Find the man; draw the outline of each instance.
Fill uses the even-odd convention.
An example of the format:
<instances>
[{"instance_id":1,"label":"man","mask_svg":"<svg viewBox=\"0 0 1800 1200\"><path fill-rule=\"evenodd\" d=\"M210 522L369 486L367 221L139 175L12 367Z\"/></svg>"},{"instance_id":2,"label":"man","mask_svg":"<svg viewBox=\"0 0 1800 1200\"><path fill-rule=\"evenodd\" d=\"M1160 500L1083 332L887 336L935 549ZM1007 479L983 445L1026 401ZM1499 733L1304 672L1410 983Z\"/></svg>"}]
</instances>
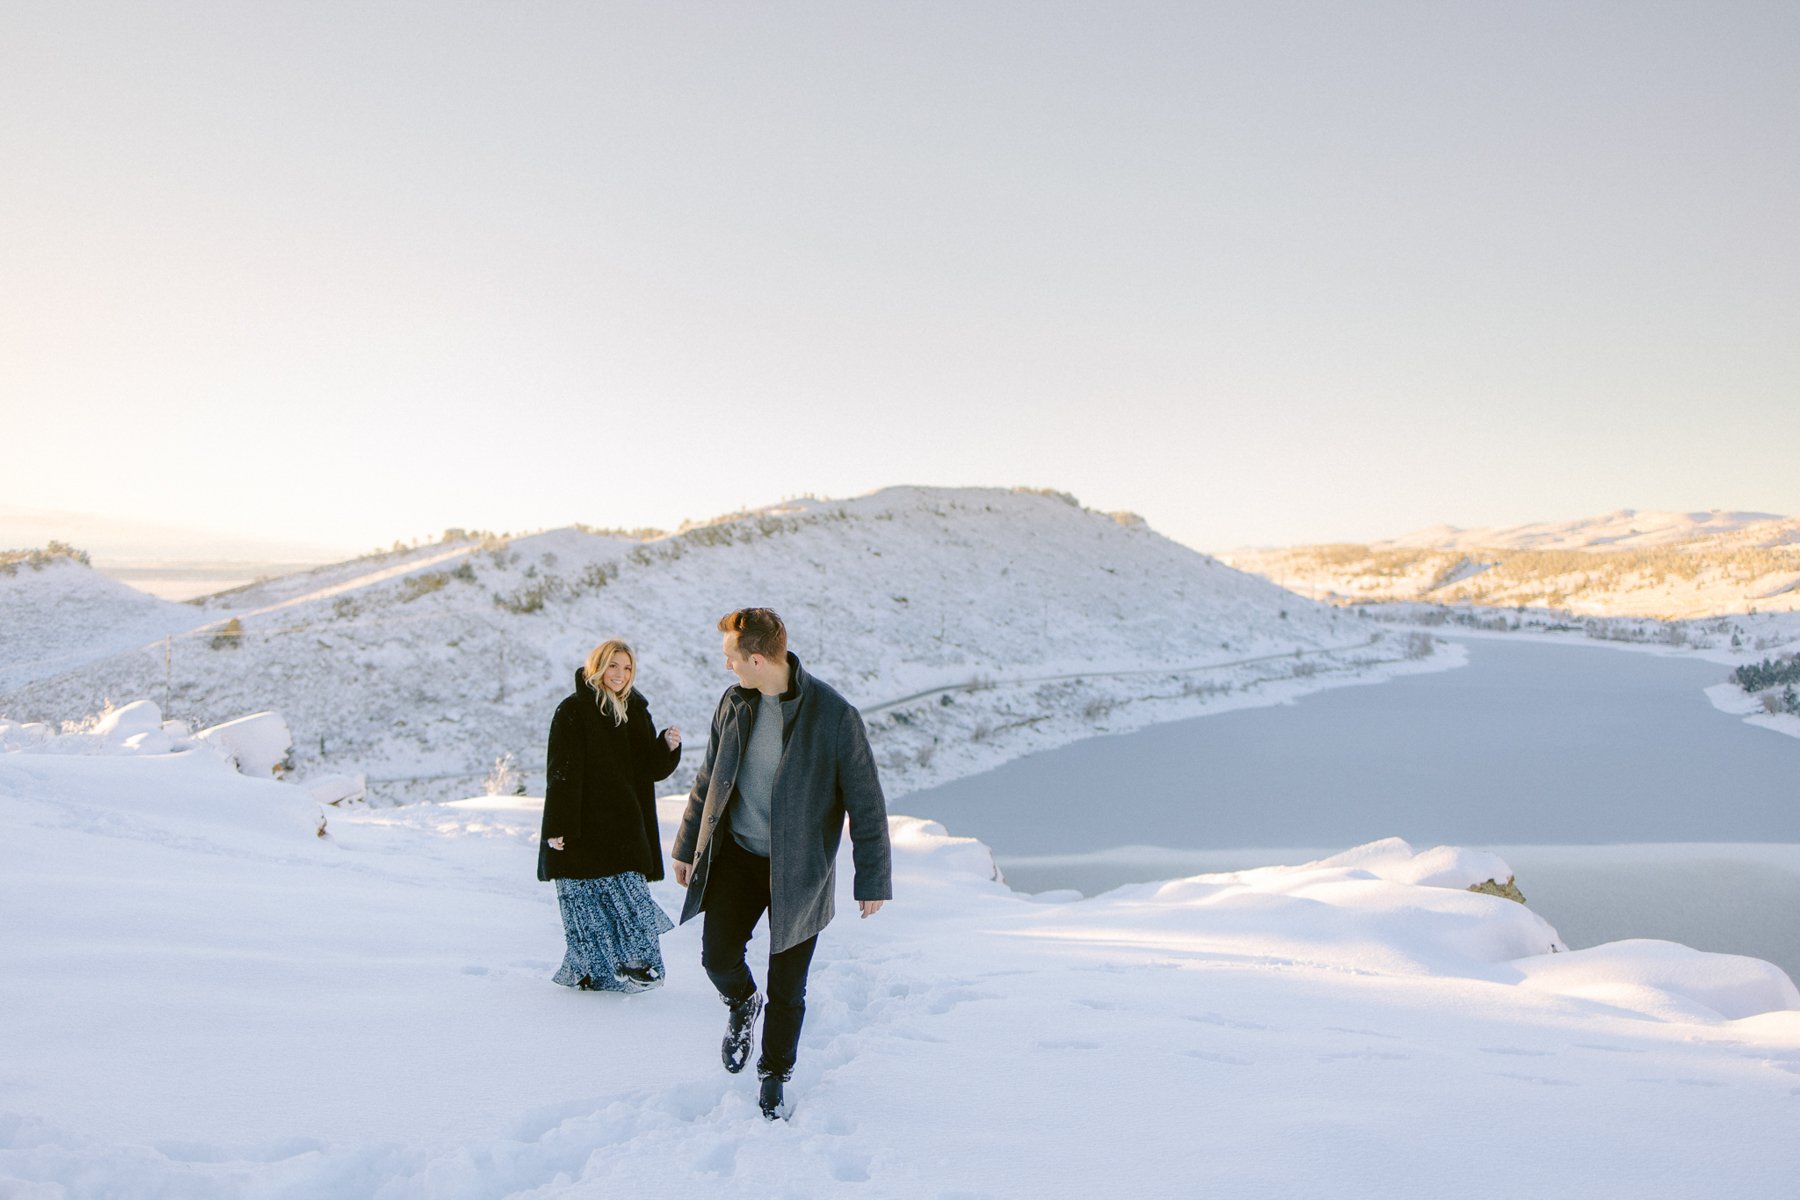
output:
<instances>
[{"instance_id":1,"label":"man","mask_svg":"<svg viewBox=\"0 0 1800 1200\"><path fill-rule=\"evenodd\" d=\"M726 1071L737 1073L746 1065L762 999L746 960L746 944L765 909L770 931L766 1013L759 1066L759 1106L766 1119L787 1118L791 1111L782 1091L794 1065L803 1016L806 981L818 934L834 915L835 861L847 814L853 843L854 893L862 918L874 915L891 896L891 858L884 798L860 714L832 688L808 674L788 650L785 626L770 608L733 611L719 622L726 664L739 681L723 695L714 716L708 743L671 854L675 881L687 888L682 923L704 911L702 964L730 1011L721 1053Z\"/></svg>"}]
</instances>

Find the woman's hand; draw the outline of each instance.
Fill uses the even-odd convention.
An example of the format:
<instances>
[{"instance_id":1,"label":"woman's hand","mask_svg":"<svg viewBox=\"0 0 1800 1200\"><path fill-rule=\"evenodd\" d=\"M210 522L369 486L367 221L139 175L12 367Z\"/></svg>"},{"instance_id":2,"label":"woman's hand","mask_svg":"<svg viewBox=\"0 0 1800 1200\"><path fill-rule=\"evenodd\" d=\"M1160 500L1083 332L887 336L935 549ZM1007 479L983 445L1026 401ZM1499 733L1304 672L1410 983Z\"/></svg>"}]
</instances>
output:
<instances>
[{"instance_id":1,"label":"woman's hand","mask_svg":"<svg viewBox=\"0 0 1800 1200\"><path fill-rule=\"evenodd\" d=\"M547 844L551 850L561 851L565 849L563 837L549 838Z\"/></svg>"},{"instance_id":2,"label":"woman's hand","mask_svg":"<svg viewBox=\"0 0 1800 1200\"><path fill-rule=\"evenodd\" d=\"M682 737L679 727L672 726L664 731L663 738L665 742L671 750L681 747Z\"/></svg>"}]
</instances>

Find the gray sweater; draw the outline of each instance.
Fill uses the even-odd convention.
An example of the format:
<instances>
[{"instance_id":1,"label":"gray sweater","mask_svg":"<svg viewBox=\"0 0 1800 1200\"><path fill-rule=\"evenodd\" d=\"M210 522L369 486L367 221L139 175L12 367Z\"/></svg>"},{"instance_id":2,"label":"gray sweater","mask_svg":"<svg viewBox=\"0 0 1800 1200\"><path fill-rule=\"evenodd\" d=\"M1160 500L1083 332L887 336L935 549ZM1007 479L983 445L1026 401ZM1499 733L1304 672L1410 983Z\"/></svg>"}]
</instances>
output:
<instances>
[{"instance_id":1,"label":"gray sweater","mask_svg":"<svg viewBox=\"0 0 1800 1200\"><path fill-rule=\"evenodd\" d=\"M737 777L737 793L730 807L731 832L738 845L756 855L769 858L773 787L783 748L781 703L778 697L760 695L745 756Z\"/></svg>"}]
</instances>

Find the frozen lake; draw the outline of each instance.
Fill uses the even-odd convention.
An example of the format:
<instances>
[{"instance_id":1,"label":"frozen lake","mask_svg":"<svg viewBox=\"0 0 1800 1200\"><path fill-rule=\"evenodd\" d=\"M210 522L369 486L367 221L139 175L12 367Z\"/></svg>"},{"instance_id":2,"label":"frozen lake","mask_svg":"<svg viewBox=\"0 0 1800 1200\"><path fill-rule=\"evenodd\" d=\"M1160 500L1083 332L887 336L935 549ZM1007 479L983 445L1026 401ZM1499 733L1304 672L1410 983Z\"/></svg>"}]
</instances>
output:
<instances>
[{"instance_id":1,"label":"frozen lake","mask_svg":"<svg viewBox=\"0 0 1800 1200\"><path fill-rule=\"evenodd\" d=\"M1584 645L1465 639L1471 661L1463 668L1326 691L1284 706L1240 710L1072 744L902 798L895 810L942 820L953 832L987 842L1013 886L1030 892L1069 887L1090 893L1126 883L1283 861L1396 835L1421 848L1442 843L1493 848L1507 856L1530 903L1577 946L1632 936L1666 937L1704 948L1758 954L1800 975L1800 936L1791 927L1800 901L1800 743L1716 711L1701 692L1728 672L1719 664Z\"/></svg>"}]
</instances>

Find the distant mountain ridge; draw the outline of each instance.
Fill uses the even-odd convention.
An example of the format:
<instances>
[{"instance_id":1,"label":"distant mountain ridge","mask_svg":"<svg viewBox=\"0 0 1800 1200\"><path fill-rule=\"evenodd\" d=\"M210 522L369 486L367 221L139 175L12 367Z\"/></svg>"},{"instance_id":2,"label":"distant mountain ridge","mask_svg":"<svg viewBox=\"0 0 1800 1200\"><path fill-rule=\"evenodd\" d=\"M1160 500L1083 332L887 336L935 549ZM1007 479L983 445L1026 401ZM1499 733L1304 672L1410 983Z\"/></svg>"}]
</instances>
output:
<instances>
[{"instance_id":1,"label":"distant mountain ridge","mask_svg":"<svg viewBox=\"0 0 1800 1200\"><path fill-rule=\"evenodd\" d=\"M1560 550L1646 548L1676 545L1742 533L1759 525L1771 525L1768 531L1755 531L1751 536L1788 534L1788 542L1800 537L1800 522L1774 514L1715 510L1692 513L1623 509L1599 516L1559 522L1542 522L1515 526L1463 529L1443 524L1370 545L1382 548L1474 549L1491 548Z\"/></svg>"},{"instance_id":2,"label":"distant mountain ridge","mask_svg":"<svg viewBox=\"0 0 1800 1200\"><path fill-rule=\"evenodd\" d=\"M466 538L379 554L247 586L186 605L162 604L70 566L59 579L22 580L0 602L35 633L0 662L0 712L17 719L63 719L94 710L104 699L156 698L170 715L207 723L274 706L295 730L300 770L364 770L394 798L474 791L498 754L512 752L531 781L551 712L589 648L612 633L631 638L643 656L639 681L660 721L686 727L689 773L703 752L708 719L727 682L714 623L731 608L760 603L783 612L802 660L861 706L920 696L871 720L871 734L895 787L1011 757L1023 736L1103 728L1111 711L1156 703L1194 710L1221 689L1355 664L1327 650L1368 644L1371 625L1314 604L1158 535L1134 515L1091 512L1061 493L897 487L847 501L800 501L742 513L649 540L573 527L513 538ZM64 620L68 596L109 585L123 634L98 639L104 613Z\"/></svg>"},{"instance_id":3,"label":"distant mountain ridge","mask_svg":"<svg viewBox=\"0 0 1800 1200\"><path fill-rule=\"evenodd\" d=\"M1221 559L1312 597L1335 602L1426 601L1453 604L1563 608L1580 615L1688 618L1758 611L1800 610L1800 517L1716 510L1699 513L1643 512L1625 509L1593 518L1482 529L1437 526L1378 543L1299 546L1227 553Z\"/></svg>"}]
</instances>

